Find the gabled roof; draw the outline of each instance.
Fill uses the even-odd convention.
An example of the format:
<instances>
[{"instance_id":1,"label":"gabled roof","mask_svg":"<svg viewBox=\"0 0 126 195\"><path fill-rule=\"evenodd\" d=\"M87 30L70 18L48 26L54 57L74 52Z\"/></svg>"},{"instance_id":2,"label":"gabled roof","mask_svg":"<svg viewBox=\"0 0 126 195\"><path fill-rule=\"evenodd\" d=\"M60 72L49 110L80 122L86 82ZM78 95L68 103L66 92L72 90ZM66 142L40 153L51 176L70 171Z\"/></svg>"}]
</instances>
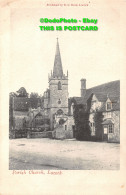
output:
<instances>
[{"instance_id":1,"label":"gabled roof","mask_svg":"<svg viewBox=\"0 0 126 195\"><path fill-rule=\"evenodd\" d=\"M74 99L72 100L76 102L76 104L83 104L83 105L87 104L87 102L91 100L93 95L94 94L98 100L98 101L103 103L100 110L98 111L106 111L106 106L105 102L107 101L108 97L112 103L112 110L119 110L120 108L119 97L120 99L120 81L118 80L116 81L114 81L107 83L94 87L90 88L86 90L86 95L83 97L74 97L70 99Z\"/></svg>"},{"instance_id":2,"label":"gabled roof","mask_svg":"<svg viewBox=\"0 0 126 195\"><path fill-rule=\"evenodd\" d=\"M105 122L104 120L102 124L106 125L109 124L113 124L113 121L110 119L106 119Z\"/></svg>"},{"instance_id":3,"label":"gabled roof","mask_svg":"<svg viewBox=\"0 0 126 195\"><path fill-rule=\"evenodd\" d=\"M105 102L107 99L107 95L105 94L99 93L95 93L95 95L98 100L98 101L103 102ZM93 92L93 94L94 94L94 93Z\"/></svg>"}]
</instances>

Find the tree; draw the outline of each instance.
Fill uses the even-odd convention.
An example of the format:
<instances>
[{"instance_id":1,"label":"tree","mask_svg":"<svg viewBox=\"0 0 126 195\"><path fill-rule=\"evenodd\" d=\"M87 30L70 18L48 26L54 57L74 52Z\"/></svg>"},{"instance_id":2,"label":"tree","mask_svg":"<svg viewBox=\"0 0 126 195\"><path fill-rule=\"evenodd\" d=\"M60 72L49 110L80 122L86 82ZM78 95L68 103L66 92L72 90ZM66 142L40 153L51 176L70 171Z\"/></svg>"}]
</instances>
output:
<instances>
[{"instance_id":1,"label":"tree","mask_svg":"<svg viewBox=\"0 0 126 195\"><path fill-rule=\"evenodd\" d=\"M17 94L14 92L10 92L9 95L9 97L17 97Z\"/></svg>"},{"instance_id":2,"label":"tree","mask_svg":"<svg viewBox=\"0 0 126 195\"><path fill-rule=\"evenodd\" d=\"M21 87L17 92L17 96L20 97L28 97L28 94L25 88L23 87Z\"/></svg>"},{"instance_id":3,"label":"tree","mask_svg":"<svg viewBox=\"0 0 126 195\"><path fill-rule=\"evenodd\" d=\"M38 93L34 92L31 92L30 97L31 98L39 98L39 97Z\"/></svg>"},{"instance_id":4,"label":"tree","mask_svg":"<svg viewBox=\"0 0 126 195\"><path fill-rule=\"evenodd\" d=\"M12 93L10 93L9 96L9 131L11 131L13 127L13 97L14 97Z\"/></svg>"},{"instance_id":5,"label":"tree","mask_svg":"<svg viewBox=\"0 0 126 195\"><path fill-rule=\"evenodd\" d=\"M98 141L102 141L103 131L103 124L102 126L103 119L104 117L102 112L97 112L99 111L95 112L94 119L95 125L96 139Z\"/></svg>"},{"instance_id":6,"label":"tree","mask_svg":"<svg viewBox=\"0 0 126 195\"><path fill-rule=\"evenodd\" d=\"M77 132L76 137L79 140L86 140L86 141L90 140L91 136L90 133L91 135L89 124L89 113L87 112L86 111L83 105L75 105L74 110L74 118Z\"/></svg>"}]
</instances>

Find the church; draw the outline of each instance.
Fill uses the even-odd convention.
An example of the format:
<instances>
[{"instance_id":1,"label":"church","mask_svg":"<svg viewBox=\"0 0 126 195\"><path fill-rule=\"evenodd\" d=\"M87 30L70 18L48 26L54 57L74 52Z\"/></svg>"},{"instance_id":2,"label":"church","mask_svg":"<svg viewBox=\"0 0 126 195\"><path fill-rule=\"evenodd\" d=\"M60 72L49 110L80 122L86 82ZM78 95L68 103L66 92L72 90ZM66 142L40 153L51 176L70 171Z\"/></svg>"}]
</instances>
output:
<instances>
[{"instance_id":1,"label":"church","mask_svg":"<svg viewBox=\"0 0 126 195\"><path fill-rule=\"evenodd\" d=\"M74 117L75 107L78 106L84 109L89 115L89 124L91 136L91 140L96 141L116 142L119 143L120 141L120 80L110 82L87 89L86 86L86 78L81 79L81 90L80 88L81 96L79 97L68 97L68 70L66 75L64 74L63 69L60 51L58 39L57 39L55 56L53 70L48 77L49 88L45 91L41 99L37 99L18 97L13 97L10 105L12 105L13 120L12 129L19 134L19 128L21 133L23 129L28 129L26 133L27 138L39 138L48 137L56 139L69 139L76 138L77 133L77 129L76 124ZM20 121L23 127L19 127L16 121ZM102 120L97 117L97 121L95 116L102 116Z\"/></svg>"},{"instance_id":2,"label":"church","mask_svg":"<svg viewBox=\"0 0 126 195\"><path fill-rule=\"evenodd\" d=\"M55 55L53 71L51 71L51 73L48 78L49 85L49 89L48 89L44 92L43 99L43 104L44 114L48 116L50 120L50 130L55 130L54 133L54 137L59 138L72 138L74 133L75 127L74 123L73 116L68 115L68 72L67 70L67 75L64 74L62 64L60 52L59 43L57 38L56 52Z\"/></svg>"}]
</instances>

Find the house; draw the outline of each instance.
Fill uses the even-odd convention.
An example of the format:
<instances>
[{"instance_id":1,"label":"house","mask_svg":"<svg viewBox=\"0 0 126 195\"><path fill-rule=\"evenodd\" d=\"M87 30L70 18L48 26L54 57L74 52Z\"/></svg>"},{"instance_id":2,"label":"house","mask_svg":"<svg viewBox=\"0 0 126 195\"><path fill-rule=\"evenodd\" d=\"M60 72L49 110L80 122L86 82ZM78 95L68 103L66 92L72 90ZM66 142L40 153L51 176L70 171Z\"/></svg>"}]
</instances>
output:
<instances>
[{"instance_id":1,"label":"house","mask_svg":"<svg viewBox=\"0 0 126 195\"><path fill-rule=\"evenodd\" d=\"M76 105L82 105L85 110L89 113L89 122L91 134L91 140L97 141L97 140L101 141L114 142L120 142L120 82L119 80L107 83L88 89L86 89L86 79L82 79L81 82L81 97L73 97L69 106L69 111L73 110L73 106Z\"/></svg>"}]
</instances>

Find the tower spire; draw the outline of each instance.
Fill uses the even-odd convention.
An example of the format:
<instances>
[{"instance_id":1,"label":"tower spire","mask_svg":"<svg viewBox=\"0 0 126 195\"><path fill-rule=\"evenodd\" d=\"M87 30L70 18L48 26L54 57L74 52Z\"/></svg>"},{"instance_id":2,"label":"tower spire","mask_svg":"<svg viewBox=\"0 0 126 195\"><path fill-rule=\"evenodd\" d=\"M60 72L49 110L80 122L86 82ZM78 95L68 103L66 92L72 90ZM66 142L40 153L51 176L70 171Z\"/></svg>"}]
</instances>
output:
<instances>
[{"instance_id":1,"label":"tower spire","mask_svg":"<svg viewBox=\"0 0 126 195\"><path fill-rule=\"evenodd\" d=\"M56 77L62 77L63 75L63 71L61 59L59 45L58 39L57 37L57 41L56 50L55 57L53 71L53 76Z\"/></svg>"}]
</instances>

